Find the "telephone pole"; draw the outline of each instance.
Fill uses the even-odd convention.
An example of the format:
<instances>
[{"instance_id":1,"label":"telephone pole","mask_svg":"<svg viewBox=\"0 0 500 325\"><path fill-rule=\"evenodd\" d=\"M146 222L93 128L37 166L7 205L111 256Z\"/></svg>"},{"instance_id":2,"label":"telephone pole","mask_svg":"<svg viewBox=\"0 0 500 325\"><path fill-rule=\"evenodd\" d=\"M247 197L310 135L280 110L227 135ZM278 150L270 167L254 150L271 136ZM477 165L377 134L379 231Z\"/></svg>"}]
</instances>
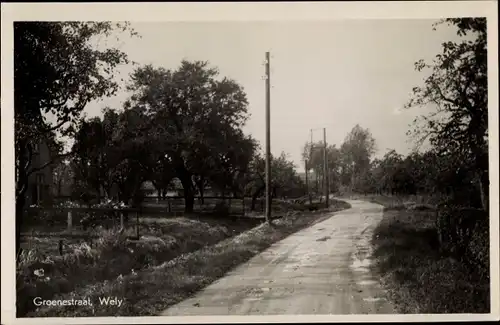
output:
<instances>
[{"instance_id":1,"label":"telephone pole","mask_svg":"<svg viewBox=\"0 0 500 325\"><path fill-rule=\"evenodd\" d=\"M308 173L308 159L306 159L305 162L305 174L306 190L306 195L309 196L309 190Z\"/></svg>"},{"instance_id":2,"label":"telephone pole","mask_svg":"<svg viewBox=\"0 0 500 325\"><path fill-rule=\"evenodd\" d=\"M324 157L324 182L325 198L326 208L330 207L329 206L329 187L328 166L328 157L327 153L326 132L326 128L323 128L323 139L324 145L323 149Z\"/></svg>"},{"instance_id":3,"label":"telephone pole","mask_svg":"<svg viewBox=\"0 0 500 325\"><path fill-rule=\"evenodd\" d=\"M310 144L309 157L309 161L313 160L312 159L313 149L313 131L314 130L310 129ZM312 199L311 192L308 187L309 204L311 205L312 203ZM314 180L311 181L314 182Z\"/></svg>"},{"instance_id":4,"label":"telephone pole","mask_svg":"<svg viewBox=\"0 0 500 325\"><path fill-rule=\"evenodd\" d=\"M265 214L266 222L270 223L271 215L271 168L270 145L270 53L266 52L265 58L266 58L265 64L266 80L266 142L265 148L266 150L265 159L266 177L265 175L266 187L266 209Z\"/></svg>"}]
</instances>

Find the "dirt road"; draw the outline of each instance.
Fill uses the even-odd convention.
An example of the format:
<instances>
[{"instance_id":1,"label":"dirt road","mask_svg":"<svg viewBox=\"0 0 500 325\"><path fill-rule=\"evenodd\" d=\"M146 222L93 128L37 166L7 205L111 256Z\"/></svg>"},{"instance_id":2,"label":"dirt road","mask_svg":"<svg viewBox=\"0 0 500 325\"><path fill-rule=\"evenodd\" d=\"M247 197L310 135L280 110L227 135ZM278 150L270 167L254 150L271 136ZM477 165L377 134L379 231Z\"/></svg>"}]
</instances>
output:
<instances>
[{"instance_id":1,"label":"dirt road","mask_svg":"<svg viewBox=\"0 0 500 325\"><path fill-rule=\"evenodd\" d=\"M394 313L393 308L384 296L384 292L380 287L377 276L370 269L371 239L373 230L382 217L382 207L371 202L349 201L353 208L336 213L329 219L296 233L277 243L239 267L194 296L164 311L161 315L165 316L208 315L265 315L288 314L386 314Z\"/></svg>"}]
</instances>

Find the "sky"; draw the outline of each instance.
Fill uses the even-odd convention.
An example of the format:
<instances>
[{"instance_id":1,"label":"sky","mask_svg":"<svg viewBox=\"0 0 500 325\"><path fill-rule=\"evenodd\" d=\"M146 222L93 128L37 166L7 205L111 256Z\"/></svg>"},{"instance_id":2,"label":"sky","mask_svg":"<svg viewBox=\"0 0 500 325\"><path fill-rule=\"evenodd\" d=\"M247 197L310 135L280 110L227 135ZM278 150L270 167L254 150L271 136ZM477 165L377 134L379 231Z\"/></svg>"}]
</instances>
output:
<instances>
[{"instance_id":1,"label":"sky","mask_svg":"<svg viewBox=\"0 0 500 325\"><path fill-rule=\"evenodd\" d=\"M413 148L406 133L415 117L426 112L426 108L409 110L401 109L410 98L412 88L423 83L425 75L414 70L414 64L418 59L432 60L441 50L441 44L445 41L456 39L456 30L443 25L434 32L432 26L435 20L380 20L357 20L273 22L156 22L132 23L132 27L140 34L140 38L122 35L117 46L139 65L149 64L170 69L178 68L182 59L208 61L212 67L218 67L221 76L233 79L242 86L248 97L250 118L244 128L245 132L254 136L264 147L265 139L265 51L271 52L271 152L276 155L286 152L300 170L304 168L300 153L305 142L310 140L310 129L320 129L313 131L313 141L321 140L323 135L321 128L326 128L327 143L340 146L348 132L357 124L369 129L375 139L378 148L376 156L381 156L391 148L406 155ZM84 111L90 116L100 116L102 108L106 106L120 108L129 94L123 90L113 97L89 104ZM130 65L119 67L121 77L127 78L133 67Z\"/></svg>"}]
</instances>

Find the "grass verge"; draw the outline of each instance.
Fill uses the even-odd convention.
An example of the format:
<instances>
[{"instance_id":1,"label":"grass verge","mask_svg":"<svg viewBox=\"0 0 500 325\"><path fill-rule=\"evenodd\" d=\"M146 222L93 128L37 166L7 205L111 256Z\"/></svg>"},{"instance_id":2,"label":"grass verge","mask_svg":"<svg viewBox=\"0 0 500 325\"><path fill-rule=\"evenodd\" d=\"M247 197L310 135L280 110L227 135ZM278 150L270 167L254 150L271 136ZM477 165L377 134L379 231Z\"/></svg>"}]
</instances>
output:
<instances>
[{"instance_id":1,"label":"grass verge","mask_svg":"<svg viewBox=\"0 0 500 325\"><path fill-rule=\"evenodd\" d=\"M237 223L226 220L214 220L208 218L204 220L195 220L184 218L171 218L141 225L140 233L143 235L140 240L127 240L127 233L119 234L116 229L95 231L98 238L92 242L88 239L84 239L77 242L67 243L66 254L60 256L55 252L57 245L58 237L34 238L37 249L26 250L17 263L16 282L17 299L16 304L18 317L22 317L35 310L34 298L50 299L85 287L90 284L113 280L117 278L170 260L182 254L191 252L231 237L256 226L260 222L256 220L241 220Z\"/></svg>"},{"instance_id":2,"label":"grass verge","mask_svg":"<svg viewBox=\"0 0 500 325\"><path fill-rule=\"evenodd\" d=\"M157 315L166 308L187 298L219 278L238 265L245 262L274 243L301 229L305 228L330 217L331 212L348 208L351 206L343 201L332 200L329 211L305 212L293 212L282 218L274 221L272 226L264 224L213 245L205 247L193 252L182 255L158 266L147 268L133 274L118 277L112 280L93 284L64 295L59 295L54 299L90 299L93 303L93 307L77 306L45 306L27 315L38 317L75 317L98 316L150 316ZM121 307L99 304L99 297L118 297L125 300Z\"/></svg>"},{"instance_id":3,"label":"grass verge","mask_svg":"<svg viewBox=\"0 0 500 325\"><path fill-rule=\"evenodd\" d=\"M490 313L489 303L490 292L489 274L479 271L480 267L474 264L468 265L462 262L454 256L440 250L438 235L435 223L436 213L430 209L411 209L407 205L391 201L387 198L379 199L375 198L374 202L384 202L386 207L383 220L375 230L372 242L375 248L376 268L380 272L383 284L389 293L389 297L396 307L399 313Z\"/></svg>"}]
</instances>

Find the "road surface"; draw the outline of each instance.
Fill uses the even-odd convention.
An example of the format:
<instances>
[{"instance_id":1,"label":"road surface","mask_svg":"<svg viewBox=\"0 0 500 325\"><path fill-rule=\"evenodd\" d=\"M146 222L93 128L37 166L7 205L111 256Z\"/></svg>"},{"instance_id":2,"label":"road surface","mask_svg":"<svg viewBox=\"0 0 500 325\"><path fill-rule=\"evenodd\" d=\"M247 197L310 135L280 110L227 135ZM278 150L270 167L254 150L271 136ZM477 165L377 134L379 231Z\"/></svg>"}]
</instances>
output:
<instances>
[{"instance_id":1,"label":"road surface","mask_svg":"<svg viewBox=\"0 0 500 325\"><path fill-rule=\"evenodd\" d=\"M191 298L172 306L160 315L164 316L241 315L340 314L395 314L393 307L386 299L384 290L380 287L377 275L370 269L371 239L374 228L382 218L382 206L362 201L345 200L352 205L350 209L334 213L332 217L294 234L275 244L246 263L241 265Z\"/></svg>"}]
</instances>

